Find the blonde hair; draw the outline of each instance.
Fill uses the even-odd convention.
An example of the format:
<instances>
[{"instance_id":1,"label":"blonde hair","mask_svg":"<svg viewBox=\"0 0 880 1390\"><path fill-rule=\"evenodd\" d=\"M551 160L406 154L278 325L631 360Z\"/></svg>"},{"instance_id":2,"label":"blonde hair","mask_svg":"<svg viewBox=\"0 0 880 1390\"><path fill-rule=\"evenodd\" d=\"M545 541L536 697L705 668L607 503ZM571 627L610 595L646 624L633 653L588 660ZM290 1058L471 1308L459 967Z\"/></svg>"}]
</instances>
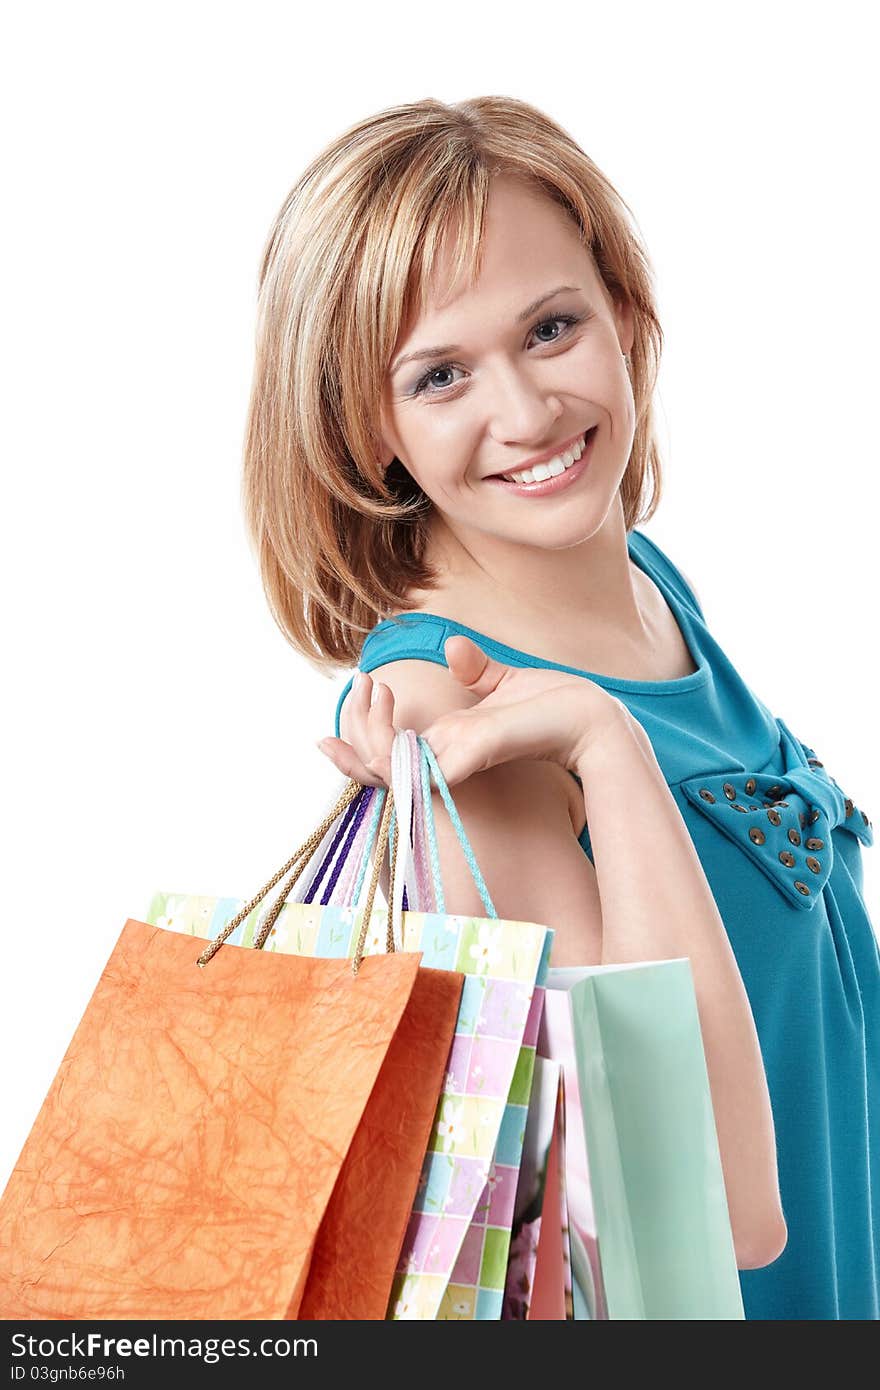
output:
<instances>
[{"instance_id":1,"label":"blonde hair","mask_svg":"<svg viewBox=\"0 0 880 1390\"><path fill-rule=\"evenodd\" d=\"M316 667L356 665L363 638L380 618L405 608L408 590L432 587L436 576L424 557L431 503L396 458L384 475L381 460L380 410L384 381L400 330L414 304L422 306L444 235L453 219L459 233L452 279L472 284L478 272L483 223L491 176L502 173L525 180L564 207L576 223L611 298L632 305L635 334L630 354L636 421L633 445L620 490L627 531L653 514L659 502L662 470L652 422L652 400L662 344L648 259L626 205L600 170L563 129L537 108L511 97L487 96L450 105L431 99L395 106L354 124L311 161L283 202L267 240L259 273L255 364L245 437L241 503L273 618L291 644Z\"/></svg>"}]
</instances>

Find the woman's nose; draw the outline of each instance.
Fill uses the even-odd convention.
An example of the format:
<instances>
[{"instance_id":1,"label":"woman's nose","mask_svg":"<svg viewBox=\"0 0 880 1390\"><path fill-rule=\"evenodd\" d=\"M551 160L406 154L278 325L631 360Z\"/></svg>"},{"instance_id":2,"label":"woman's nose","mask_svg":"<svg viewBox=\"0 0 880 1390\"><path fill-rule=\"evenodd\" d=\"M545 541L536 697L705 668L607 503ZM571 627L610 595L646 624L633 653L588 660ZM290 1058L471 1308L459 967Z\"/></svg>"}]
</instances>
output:
<instances>
[{"instance_id":1,"label":"woman's nose","mask_svg":"<svg viewBox=\"0 0 880 1390\"><path fill-rule=\"evenodd\" d=\"M508 369L497 372L494 379L489 412L489 432L499 444L511 443L537 447L546 441L555 423L563 413L564 408L557 395L531 378L528 373Z\"/></svg>"}]
</instances>

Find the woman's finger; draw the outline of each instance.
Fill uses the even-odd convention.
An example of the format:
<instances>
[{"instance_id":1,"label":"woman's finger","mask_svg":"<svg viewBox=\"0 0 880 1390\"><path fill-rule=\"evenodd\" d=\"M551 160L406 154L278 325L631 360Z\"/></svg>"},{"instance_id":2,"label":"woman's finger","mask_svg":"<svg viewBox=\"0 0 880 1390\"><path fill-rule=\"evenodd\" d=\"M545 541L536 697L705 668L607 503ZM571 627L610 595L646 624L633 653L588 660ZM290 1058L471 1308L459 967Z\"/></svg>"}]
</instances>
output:
<instances>
[{"instance_id":1,"label":"woman's finger","mask_svg":"<svg viewBox=\"0 0 880 1390\"><path fill-rule=\"evenodd\" d=\"M541 694L501 703L486 701L468 709L454 711L438 717L423 733L448 783L452 785L465 779L474 772L487 770L498 764L522 758L556 761L566 768L574 768L588 738L601 735L603 720L607 720L605 692L580 681L575 684L550 687Z\"/></svg>"},{"instance_id":2,"label":"woman's finger","mask_svg":"<svg viewBox=\"0 0 880 1390\"><path fill-rule=\"evenodd\" d=\"M349 743L334 737L327 737L319 742L317 746L330 760L345 777L356 780L362 786L382 786L387 784L381 778L368 769Z\"/></svg>"},{"instance_id":3,"label":"woman's finger","mask_svg":"<svg viewBox=\"0 0 880 1390\"><path fill-rule=\"evenodd\" d=\"M386 785L390 784L391 774L391 752L395 734L393 721L394 707L394 696L389 687L377 682L373 687L372 699L367 718L367 737L368 757L366 761L367 769L384 781Z\"/></svg>"},{"instance_id":4,"label":"woman's finger","mask_svg":"<svg viewBox=\"0 0 880 1390\"><path fill-rule=\"evenodd\" d=\"M374 780L382 780L381 770L388 742L387 729L382 727L389 722L388 698L390 691L380 699L378 713L374 710L378 687L368 673L359 671L354 678L350 695L345 707L345 733L349 747L365 771L374 773Z\"/></svg>"},{"instance_id":5,"label":"woman's finger","mask_svg":"<svg viewBox=\"0 0 880 1390\"><path fill-rule=\"evenodd\" d=\"M488 656L479 645L467 637L457 635L446 640L444 651L450 672L457 680L481 700L496 690L510 668Z\"/></svg>"},{"instance_id":6,"label":"woman's finger","mask_svg":"<svg viewBox=\"0 0 880 1390\"><path fill-rule=\"evenodd\" d=\"M346 707L346 724L350 743L362 756L367 753L368 719L373 688L373 683L368 673L358 671L354 679Z\"/></svg>"}]
</instances>

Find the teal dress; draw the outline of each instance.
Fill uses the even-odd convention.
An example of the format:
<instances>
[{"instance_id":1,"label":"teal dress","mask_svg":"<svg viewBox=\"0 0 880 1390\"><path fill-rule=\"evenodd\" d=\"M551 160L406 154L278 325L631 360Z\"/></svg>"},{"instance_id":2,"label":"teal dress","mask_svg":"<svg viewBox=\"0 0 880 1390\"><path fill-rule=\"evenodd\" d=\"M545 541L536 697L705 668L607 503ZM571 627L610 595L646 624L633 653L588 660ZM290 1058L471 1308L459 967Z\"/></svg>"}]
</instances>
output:
<instances>
[{"instance_id":1,"label":"teal dress","mask_svg":"<svg viewBox=\"0 0 880 1390\"><path fill-rule=\"evenodd\" d=\"M610 678L531 656L445 618L419 613L383 620L365 638L359 667L366 672L395 659L421 659L444 665L444 641L463 633L504 664L558 669L590 678L626 704L645 730L692 838L725 926L749 997L764 1060L776 1131L780 1192L789 1235L783 1255L765 1268L739 1271L747 1319L877 1319L880 1315L880 952L863 895L861 845L873 844L872 824L815 755L748 687L707 627L699 604L683 577L657 544L636 529L627 536L630 557L657 585L677 619L698 670L681 678L657 682ZM588 825L579 841L592 861ZM336 731L339 735L339 715L350 681L336 706Z\"/></svg>"}]
</instances>

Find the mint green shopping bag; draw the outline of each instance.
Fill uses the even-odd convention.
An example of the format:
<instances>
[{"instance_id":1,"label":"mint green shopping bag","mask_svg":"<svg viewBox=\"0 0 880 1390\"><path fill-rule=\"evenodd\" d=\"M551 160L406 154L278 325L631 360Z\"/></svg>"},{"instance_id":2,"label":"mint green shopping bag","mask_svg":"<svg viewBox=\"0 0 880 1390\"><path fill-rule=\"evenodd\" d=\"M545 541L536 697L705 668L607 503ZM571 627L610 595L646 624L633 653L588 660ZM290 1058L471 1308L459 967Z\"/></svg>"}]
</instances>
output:
<instances>
[{"instance_id":1,"label":"mint green shopping bag","mask_svg":"<svg viewBox=\"0 0 880 1390\"><path fill-rule=\"evenodd\" d=\"M743 1320L744 1313L690 962L684 958L626 965L549 968L538 1052L563 1064L567 1132L580 1128L587 1170L565 1172L573 1246L584 1254L585 1288L578 1289L577 1262L573 1254L575 1316L587 1318ZM578 1145L567 1144L566 1163L577 1161Z\"/></svg>"}]
</instances>

